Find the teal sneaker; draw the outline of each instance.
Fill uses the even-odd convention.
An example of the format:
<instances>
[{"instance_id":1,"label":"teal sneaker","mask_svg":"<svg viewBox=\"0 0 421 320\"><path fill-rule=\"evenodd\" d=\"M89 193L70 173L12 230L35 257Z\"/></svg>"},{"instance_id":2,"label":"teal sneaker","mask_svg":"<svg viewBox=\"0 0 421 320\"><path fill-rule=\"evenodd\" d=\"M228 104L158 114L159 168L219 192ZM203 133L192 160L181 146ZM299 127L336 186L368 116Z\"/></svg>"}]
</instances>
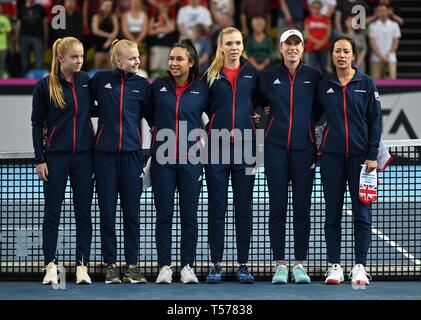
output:
<instances>
[{"instance_id":1,"label":"teal sneaker","mask_svg":"<svg viewBox=\"0 0 421 320\"><path fill-rule=\"evenodd\" d=\"M285 265L277 265L276 268L275 273L272 279L272 283L275 284L286 284L288 281L288 267Z\"/></svg>"},{"instance_id":2,"label":"teal sneaker","mask_svg":"<svg viewBox=\"0 0 421 320\"><path fill-rule=\"evenodd\" d=\"M292 280L295 281L296 284L307 284L311 283L310 278L307 273L302 264L298 264L294 266L292 270Z\"/></svg>"}]
</instances>

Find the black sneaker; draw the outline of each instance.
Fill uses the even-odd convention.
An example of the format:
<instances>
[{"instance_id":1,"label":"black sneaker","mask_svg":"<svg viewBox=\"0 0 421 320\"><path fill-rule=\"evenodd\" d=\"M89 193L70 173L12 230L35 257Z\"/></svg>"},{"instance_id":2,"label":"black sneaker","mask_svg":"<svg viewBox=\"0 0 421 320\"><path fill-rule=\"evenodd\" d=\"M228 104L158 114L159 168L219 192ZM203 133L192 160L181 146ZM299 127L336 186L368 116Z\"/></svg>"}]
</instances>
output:
<instances>
[{"instance_id":1,"label":"black sneaker","mask_svg":"<svg viewBox=\"0 0 421 320\"><path fill-rule=\"evenodd\" d=\"M110 265L108 265L106 269L105 282L107 284L120 284L121 282L120 278L120 274L119 270L114 263Z\"/></svg>"},{"instance_id":2,"label":"black sneaker","mask_svg":"<svg viewBox=\"0 0 421 320\"><path fill-rule=\"evenodd\" d=\"M137 266L133 265L128 265L125 270L125 272L122 279L124 283L129 283L133 284L142 283L147 283L147 281L146 279L140 271L140 270Z\"/></svg>"},{"instance_id":3,"label":"black sneaker","mask_svg":"<svg viewBox=\"0 0 421 320\"><path fill-rule=\"evenodd\" d=\"M248 266L245 264L241 264L238 269L236 273L237 278L239 281L239 282L243 284L248 283L254 283L254 278L250 273L248 270Z\"/></svg>"}]
</instances>

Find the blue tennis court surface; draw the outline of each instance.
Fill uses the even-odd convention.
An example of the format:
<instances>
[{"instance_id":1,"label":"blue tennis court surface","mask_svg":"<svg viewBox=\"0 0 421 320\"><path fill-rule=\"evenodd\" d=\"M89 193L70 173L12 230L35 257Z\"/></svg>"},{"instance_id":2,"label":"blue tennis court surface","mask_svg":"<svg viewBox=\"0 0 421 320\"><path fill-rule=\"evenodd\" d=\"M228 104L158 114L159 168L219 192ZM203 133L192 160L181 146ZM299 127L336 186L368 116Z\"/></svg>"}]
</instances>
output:
<instances>
[{"instance_id":1,"label":"blue tennis court surface","mask_svg":"<svg viewBox=\"0 0 421 320\"><path fill-rule=\"evenodd\" d=\"M248 285L244 285L233 282L226 282L219 285L211 285L203 283L196 285L186 285L178 283L167 285L162 285L151 283L144 285L107 285L101 282L86 286L77 285L67 281L65 289L54 289L50 286L41 286L41 281L35 282L27 282L17 281L15 282L0 282L0 300L127 300L223 300L227 301L234 300L421 300L421 281L416 281L400 282L402 281L372 282L369 286L352 288L349 282L336 286L329 286L319 282L314 282L308 285L297 285L293 284L281 285L274 285L266 281L261 281Z\"/></svg>"}]
</instances>

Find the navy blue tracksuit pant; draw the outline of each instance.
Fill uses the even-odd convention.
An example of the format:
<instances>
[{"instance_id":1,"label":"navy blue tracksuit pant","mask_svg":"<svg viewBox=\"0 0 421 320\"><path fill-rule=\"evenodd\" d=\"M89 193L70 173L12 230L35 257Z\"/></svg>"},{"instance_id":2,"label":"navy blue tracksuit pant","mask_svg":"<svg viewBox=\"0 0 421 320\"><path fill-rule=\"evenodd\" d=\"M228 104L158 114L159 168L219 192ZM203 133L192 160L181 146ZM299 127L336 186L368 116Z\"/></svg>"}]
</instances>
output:
<instances>
[{"instance_id":1,"label":"navy blue tracksuit pant","mask_svg":"<svg viewBox=\"0 0 421 320\"><path fill-rule=\"evenodd\" d=\"M209 218L208 222L209 232L209 239L212 263L222 262L224 246L225 226L225 216L227 208L229 177L231 176L235 214L236 240L237 250L237 262L241 264L248 262L250 244L250 240L252 232L252 208L253 192L255 176L246 173L255 166L244 163L235 164L234 159L235 148L234 144L230 144L229 150L222 148L219 153L219 163L212 163L205 166L206 178L209 200ZM230 163L223 164L222 159L224 152L230 152ZM209 159L212 158L212 152L209 150ZM212 142L209 138L209 146ZM254 146L254 142L248 142Z\"/></svg>"},{"instance_id":2,"label":"navy blue tracksuit pant","mask_svg":"<svg viewBox=\"0 0 421 320\"><path fill-rule=\"evenodd\" d=\"M344 197L347 180L351 198L354 227L356 264L361 264L366 265L366 259L371 238L371 206L364 204L358 200L359 190L359 179L361 167L365 160L364 156L347 156L323 153L321 157L321 175L326 205L325 236L326 237L328 258L330 263L340 263L341 245L341 222L343 209Z\"/></svg>"},{"instance_id":3,"label":"navy blue tracksuit pant","mask_svg":"<svg viewBox=\"0 0 421 320\"><path fill-rule=\"evenodd\" d=\"M172 222L173 218L175 190L177 189L179 193L180 217L181 221L181 265L183 266L188 264L192 267L195 260L198 235L198 227L197 216L198 202L202 181L202 177L203 169L202 164L166 164L162 165L158 163L154 156L151 165L151 179L155 205L157 210L156 227L155 233L158 258L158 263L160 267L171 264L172 230Z\"/></svg>"},{"instance_id":4,"label":"navy blue tracksuit pant","mask_svg":"<svg viewBox=\"0 0 421 320\"><path fill-rule=\"evenodd\" d=\"M94 159L96 186L100 211L101 241L104 261L107 265L116 263L117 258L117 243L115 227L116 219L116 210L118 195L120 195L120 202L123 214L124 242L124 248L126 265L136 265L138 261L138 254L140 238L140 226L139 222L140 204L140 199L142 191L143 175L143 160L142 151L138 151L117 153L95 151Z\"/></svg>"},{"instance_id":5,"label":"navy blue tracksuit pant","mask_svg":"<svg viewBox=\"0 0 421 320\"><path fill-rule=\"evenodd\" d=\"M73 194L73 199L76 227L76 261L79 266L82 262L86 265L89 261L92 233L91 207L93 192L93 163L91 150L74 154L70 152L50 152L45 154L45 158L49 173L47 177L48 181L44 183L45 209L43 224L43 247L45 262L47 264L56 259L57 241L61 209L64 198L67 181L69 176Z\"/></svg>"},{"instance_id":6,"label":"navy blue tracksuit pant","mask_svg":"<svg viewBox=\"0 0 421 320\"><path fill-rule=\"evenodd\" d=\"M265 140L264 153L265 151L265 172L268 184L270 209L269 224L269 234L274 260L284 260L285 256L285 245L286 225L288 198L288 185L291 180L292 186L293 221L294 239L295 260L306 260L309 245L310 225L310 216L311 198L315 168L315 149L312 147L302 150L288 150L284 147L279 146Z\"/></svg>"}]
</instances>

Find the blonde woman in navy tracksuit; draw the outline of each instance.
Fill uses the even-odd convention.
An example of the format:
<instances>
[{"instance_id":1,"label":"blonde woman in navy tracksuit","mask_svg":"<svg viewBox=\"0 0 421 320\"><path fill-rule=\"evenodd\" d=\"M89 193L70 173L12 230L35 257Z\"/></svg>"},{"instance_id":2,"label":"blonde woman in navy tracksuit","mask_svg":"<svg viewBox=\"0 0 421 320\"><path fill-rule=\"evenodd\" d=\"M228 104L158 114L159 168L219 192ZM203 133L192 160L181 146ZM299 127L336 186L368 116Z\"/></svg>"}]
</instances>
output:
<instances>
[{"instance_id":1,"label":"blonde woman in navy tracksuit","mask_svg":"<svg viewBox=\"0 0 421 320\"><path fill-rule=\"evenodd\" d=\"M254 283L254 278L250 273L247 266L252 226L252 195L254 184L254 175L249 174L254 164L248 164L242 154L240 163L235 163L234 155L241 143L244 148L255 148L254 134L247 140L246 130L254 131L253 112L255 108L258 89L258 71L242 57L243 47L243 41L241 33L233 27L229 27L222 30L219 35L216 56L206 74L210 90L209 104L207 112L210 119L208 126L209 138L209 164L205 166L208 192L209 196L209 237L211 256L213 266L207 277L207 283L220 283L223 277L221 263L223 259L225 224L229 176L231 175L235 212L237 255L237 261L239 265L236 275L240 283ZM228 148L221 147L217 163L213 163L212 154L217 150L212 150L212 141L219 138L213 137L213 129L224 130L229 132ZM230 163L223 163L222 159L229 154ZM235 131L240 131L242 137L236 136ZM219 143L226 144L219 139Z\"/></svg>"},{"instance_id":2,"label":"blonde woman in navy tracksuit","mask_svg":"<svg viewBox=\"0 0 421 320\"><path fill-rule=\"evenodd\" d=\"M91 206L93 191L93 162L92 157L93 131L90 116L91 102L88 85L89 77L86 72L80 71L84 58L84 51L82 43L78 39L71 37L55 40L52 50L53 52L51 71L50 75L40 80L34 88L32 110L32 133L35 155L36 171L40 179L44 181L45 211L43 223L43 246L46 268L46 274L43 280L43 284L58 284L56 251L61 208L64 197L66 185L69 177L73 193L73 199L76 224L76 283L91 283L86 266L89 261L92 232L91 213ZM45 125L47 130L46 142L44 140L44 129Z\"/></svg>"},{"instance_id":3,"label":"blonde woman in navy tracksuit","mask_svg":"<svg viewBox=\"0 0 421 320\"><path fill-rule=\"evenodd\" d=\"M285 237L288 197L288 185L290 180L292 185L294 244L295 263L292 269L291 277L294 282L303 284L310 283L310 279L303 265L306 259L309 245L311 196L315 169L315 159L316 153L314 127L317 113L317 86L322 77L321 71L301 63L301 58L304 51L304 42L302 34L298 30L292 29L284 32L280 39L280 50L283 60L283 65L273 67L264 72L261 80L260 87L270 109L269 119L265 135L265 172L267 177L270 201L269 232L273 256L276 263L276 269L271 283L280 284L288 283L289 271L285 260Z\"/></svg>"},{"instance_id":4,"label":"blonde woman in navy tracksuit","mask_svg":"<svg viewBox=\"0 0 421 320\"><path fill-rule=\"evenodd\" d=\"M352 66L356 58L355 44L352 39L345 37L339 37L334 42L332 48L332 60L335 67L335 72L325 77L319 84L319 98L327 117L327 124L324 130L321 149L321 175L326 205L325 234L329 262L333 265L327 270L325 284L340 284L344 279L343 271L340 265L341 243L341 222L344 198L347 182L350 192L354 224L355 246L355 255L356 263L349 275L353 284L369 284L369 276L365 268L367 255L371 238L371 206L359 201L359 180L361 165L365 164L368 171L376 170L378 150L381 134L381 105L377 89L372 78Z\"/></svg>"},{"instance_id":5,"label":"blonde woman in navy tracksuit","mask_svg":"<svg viewBox=\"0 0 421 320\"><path fill-rule=\"evenodd\" d=\"M188 153L193 149L198 151L202 148L198 131L201 127L201 115L205 110L208 93L208 88L206 82L197 78L199 71L199 59L194 46L190 40L183 40L182 42L174 44L170 52L168 60L169 76L156 79L151 87L153 120L150 124L153 129L151 174L152 186L157 214L155 235L158 257L158 264L161 269L156 281L158 283L172 283L171 258L172 236L172 223L174 207L174 199L175 189L179 191L181 227L181 283L199 283L192 267L195 259L198 234L197 209L202 180L203 167L199 157L192 159L191 155L196 156L200 155ZM165 130L169 130L174 134L174 138L166 156L159 150L165 146L159 134ZM187 128L187 135L194 134L188 142L180 138L180 132Z\"/></svg>"},{"instance_id":6,"label":"blonde woman in navy tracksuit","mask_svg":"<svg viewBox=\"0 0 421 320\"><path fill-rule=\"evenodd\" d=\"M124 239L124 248L126 267L122 281L128 283L147 283L137 266L140 236L139 211L142 188L143 164L141 129L141 119L145 116L149 102L150 88L148 81L137 75L140 59L136 43L128 40L114 40L112 45L111 62L115 69L96 73L90 84L92 98L97 101L99 115L97 136L96 134L94 160L96 184L100 213L100 217L102 252L107 266L105 278L105 283L121 283L119 270L116 266L117 254L117 243L115 227L117 198L119 194L123 213Z\"/></svg>"}]
</instances>

